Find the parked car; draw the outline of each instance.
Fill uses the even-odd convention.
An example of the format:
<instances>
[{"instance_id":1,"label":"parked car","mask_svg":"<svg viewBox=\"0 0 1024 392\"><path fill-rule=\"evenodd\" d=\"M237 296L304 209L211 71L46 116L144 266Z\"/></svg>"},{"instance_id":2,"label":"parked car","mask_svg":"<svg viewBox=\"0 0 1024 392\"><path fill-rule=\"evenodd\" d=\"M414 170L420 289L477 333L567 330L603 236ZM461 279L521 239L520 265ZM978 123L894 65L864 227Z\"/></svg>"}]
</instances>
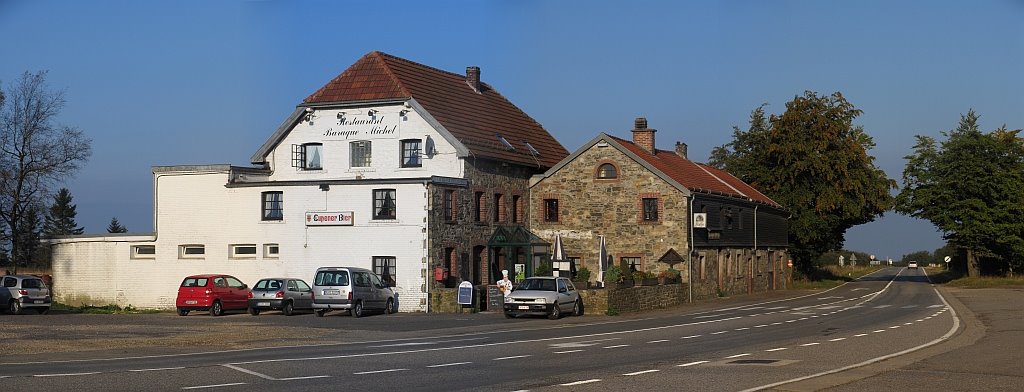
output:
<instances>
[{"instance_id":1,"label":"parked car","mask_svg":"<svg viewBox=\"0 0 1024 392\"><path fill-rule=\"evenodd\" d=\"M317 317L323 317L328 311L337 310L346 310L354 317L362 317L367 310L379 310L386 314L394 313L397 309L396 296L394 290L389 287L374 273L367 269L352 267L322 267L316 270L313 285L313 297L312 306Z\"/></svg>"},{"instance_id":2,"label":"parked car","mask_svg":"<svg viewBox=\"0 0 1024 392\"><path fill-rule=\"evenodd\" d=\"M305 281L295 278L265 278L260 280L252 287L248 297L248 314L253 315L259 315L262 310L281 310L285 316L291 316L297 310L307 310L312 309L312 289Z\"/></svg>"},{"instance_id":3,"label":"parked car","mask_svg":"<svg viewBox=\"0 0 1024 392\"><path fill-rule=\"evenodd\" d=\"M189 312L194 310L209 311L211 316L220 316L227 310L247 310L249 293L248 286L235 277L229 275L207 274L190 276L184 278L178 290L176 301L177 312L181 316L186 316Z\"/></svg>"},{"instance_id":4,"label":"parked car","mask_svg":"<svg viewBox=\"0 0 1024 392\"><path fill-rule=\"evenodd\" d=\"M918 262L916 261L912 261L908 262L908 268L915 269L919 268L918 267Z\"/></svg>"},{"instance_id":5,"label":"parked car","mask_svg":"<svg viewBox=\"0 0 1024 392\"><path fill-rule=\"evenodd\" d=\"M45 314L49 309L51 305L51 298L49 289L42 279L36 276L28 275L5 275L0 278L0 282L3 286L0 290L0 303L5 304L8 312L12 314L22 314L25 309L34 309L40 314Z\"/></svg>"},{"instance_id":6,"label":"parked car","mask_svg":"<svg viewBox=\"0 0 1024 392\"><path fill-rule=\"evenodd\" d=\"M524 280L505 298L504 313L506 317L511 318L521 315L545 315L552 319L558 319L564 314L569 313L575 316L581 316L584 312L583 302L569 278L559 277L531 277Z\"/></svg>"}]
</instances>

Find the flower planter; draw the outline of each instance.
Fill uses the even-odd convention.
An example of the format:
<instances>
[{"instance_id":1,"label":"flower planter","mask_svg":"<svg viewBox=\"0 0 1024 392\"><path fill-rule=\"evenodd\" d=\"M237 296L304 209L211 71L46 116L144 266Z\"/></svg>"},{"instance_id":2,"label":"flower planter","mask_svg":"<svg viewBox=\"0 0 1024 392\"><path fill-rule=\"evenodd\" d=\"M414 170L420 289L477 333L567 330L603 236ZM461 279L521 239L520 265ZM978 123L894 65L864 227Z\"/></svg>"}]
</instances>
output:
<instances>
[{"instance_id":1,"label":"flower planter","mask_svg":"<svg viewBox=\"0 0 1024 392\"><path fill-rule=\"evenodd\" d=\"M579 290L580 289L590 289L591 287L591 282L587 281L572 281L573 285Z\"/></svg>"},{"instance_id":2,"label":"flower planter","mask_svg":"<svg viewBox=\"0 0 1024 392\"><path fill-rule=\"evenodd\" d=\"M658 279L656 278L646 278L641 281L641 285L646 286L654 286L659 284Z\"/></svg>"},{"instance_id":3,"label":"flower planter","mask_svg":"<svg viewBox=\"0 0 1024 392\"><path fill-rule=\"evenodd\" d=\"M677 278L671 277L659 277L657 282L661 285L675 284L678 283Z\"/></svg>"}]
</instances>

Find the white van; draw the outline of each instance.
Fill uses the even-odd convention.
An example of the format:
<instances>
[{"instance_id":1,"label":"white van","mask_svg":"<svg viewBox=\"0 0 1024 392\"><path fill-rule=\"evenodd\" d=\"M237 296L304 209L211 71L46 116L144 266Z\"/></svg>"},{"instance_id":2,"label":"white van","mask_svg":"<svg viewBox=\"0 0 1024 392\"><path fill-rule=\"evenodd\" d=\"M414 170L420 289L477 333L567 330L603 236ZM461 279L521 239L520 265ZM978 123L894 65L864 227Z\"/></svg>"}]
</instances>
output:
<instances>
[{"instance_id":1,"label":"white van","mask_svg":"<svg viewBox=\"0 0 1024 392\"><path fill-rule=\"evenodd\" d=\"M312 286L313 291L312 306L317 317L322 317L330 310L347 310L354 317L362 317L367 310L379 310L386 314L397 312L396 293L370 270L354 267L322 267L317 269Z\"/></svg>"}]
</instances>

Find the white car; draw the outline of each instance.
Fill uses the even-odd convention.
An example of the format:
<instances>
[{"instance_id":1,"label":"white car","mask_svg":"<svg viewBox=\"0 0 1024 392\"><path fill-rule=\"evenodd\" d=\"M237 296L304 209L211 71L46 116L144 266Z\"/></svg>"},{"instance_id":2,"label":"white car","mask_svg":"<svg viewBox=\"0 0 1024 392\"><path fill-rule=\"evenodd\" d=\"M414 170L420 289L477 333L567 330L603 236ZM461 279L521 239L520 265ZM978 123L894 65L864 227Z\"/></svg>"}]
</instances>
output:
<instances>
[{"instance_id":1,"label":"white car","mask_svg":"<svg viewBox=\"0 0 1024 392\"><path fill-rule=\"evenodd\" d=\"M584 314L583 302L571 281L563 277L531 277L522 281L505 300L504 307L504 313L506 317L511 318L521 315L545 315L552 319L559 319L564 313L569 313L575 316L580 316Z\"/></svg>"},{"instance_id":2,"label":"white car","mask_svg":"<svg viewBox=\"0 0 1024 392\"><path fill-rule=\"evenodd\" d=\"M915 269L919 268L918 267L918 263L915 261L912 261L908 262L908 268Z\"/></svg>"}]
</instances>

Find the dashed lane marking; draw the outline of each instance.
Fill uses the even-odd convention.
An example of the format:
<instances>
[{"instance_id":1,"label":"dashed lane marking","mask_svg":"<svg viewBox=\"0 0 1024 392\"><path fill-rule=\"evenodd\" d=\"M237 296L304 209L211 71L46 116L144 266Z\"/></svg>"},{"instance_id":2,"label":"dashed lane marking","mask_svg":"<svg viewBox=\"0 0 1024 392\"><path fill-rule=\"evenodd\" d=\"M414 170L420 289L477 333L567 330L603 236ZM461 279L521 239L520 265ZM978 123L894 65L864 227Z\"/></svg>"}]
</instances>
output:
<instances>
[{"instance_id":1,"label":"dashed lane marking","mask_svg":"<svg viewBox=\"0 0 1024 392\"><path fill-rule=\"evenodd\" d=\"M168 367L164 368L160 368L142 369L132 369L127 371L134 372L142 372L157 371L174 370L178 370L186 368L184 367Z\"/></svg>"},{"instance_id":2,"label":"dashed lane marking","mask_svg":"<svg viewBox=\"0 0 1024 392\"><path fill-rule=\"evenodd\" d=\"M101 373L99 372L81 372L79 373L73 373L51 374L47 374L33 375L33 377L54 377L71 376L92 375Z\"/></svg>"},{"instance_id":3,"label":"dashed lane marking","mask_svg":"<svg viewBox=\"0 0 1024 392\"><path fill-rule=\"evenodd\" d=\"M670 340L665 339L661 340L657 340L645 342L649 344L656 343L668 342Z\"/></svg>"},{"instance_id":4,"label":"dashed lane marking","mask_svg":"<svg viewBox=\"0 0 1024 392\"><path fill-rule=\"evenodd\" d=\"M603 381L600 379L591 379L589 380L585 380L567 383L559 384L562 386L574 386Z\"/></svg>"},{"instance_id":5,"label":"dashed lane marking","mask_svg":"<svg viewBox=\"0 0 1024 392\"><path fill-rule=\"evenodd\" d=\"M657 372L661 371L656 369L652 369L650 370L646 370L623 374L623 376L633 376L650 373Z\"/></svg>"},{"instance_id":6,"label":"dashed lane marking","mask_svg":"<svg viewBox=\"0 0 1024 392\"><path fill-rule=\"evenodd\" d=\"M749 353L744 353L742 354L738 354L730 356L725 357L725 359L730 359L742 357L752 355Z\"/></svg>"},{"instance_id":7,"label":"dashed lane marking","mask_svg":"<svg viewBox=\"0 0 1024 392\"><path fill-rule=\"evenodd\" d=\"M831 342L841 341L846 339L848 338L842 337L840 338L836 338L828 340Z\"/></svg>"},{"instance_id":8,"label":"dashed lane marking","mask_svg":"<svg viewBox=\"0 0 1024 392\"><path fill-rule=\"evenodd\" d=\"M240 383L242 382L238 383L234 383L220 384L208 385L196 386L186 387L180 388L183 390L200 389L209 388L224 387L229 386L246 385L246 383Z\"/></svg>"},{"instance_id":9,"label":"dashed lane marking","mask_svg":"<svg viewBox=\"0 0 1024 392\"><path fill-rule=\"evenodd\" d=\"M585 350L579 349L575 350L570 350L553 352L553 354L565 354L570 353L581 352Z\"/></svg>"},{"instance_id":10,"label":"dashed lane marking","mask_svg":"<svg viewBox=\"0 0 1024 392\"><path fill-rule=\"evenodd\" d=\"M406 371L410 369L398 368L400 369L388 369L372 371L357 372L351 373L354 375L362 375L373 374L386 373L395 372Z\"/></svg>"},{"instance_id":11,"label":"dashed lane marking","mask_svg":"<svg viewBox=\"0 0 1024 392\"><path fill-rule=\"evenodd\" d=\"M457 362L455 363L450 363L425 366L428 368L436 368L454 366L469 364L473 363L471 362Z\"/></svg>"},{"instance_id":12,"label":"dashed lane marking","mask_svg":"<svg viewBox=\"0 0 1024 392\"><path fill-rule=\"evenodd\" d=\"M772 352L786 350L789 348L783 347L779 347L781 348L768 349L764 351L768 352Z\"/></svg>"},{"instance_id":13,"label":"dashed lane marking","mask_svg":"<svg viewBox=\"0 0 1024 392\"><path fill-rule=\"evenodd\" d=\"M705 363L709 362L707 361L695 361L693 362L686 363L678 365L676 366L678 367L688 367Z\"/></svg>"},{"instance_id":14,"label":"dashed lane marking","mask_svg":"<svg viewBox=\"0 0 1024 392\"><path fill-rule=\"evenodd\" d=\"M627 347L631 345L625 344L621 344L619 345L608 346L606 347L601 347L604 349L611 349L616 348Z\"/></svg>"},{"instance_id":15,"label":"dashed lane marking","mask_svg":"<svg viewBox=\"0 0 1024 392\"><path fill-rule=\"evenodd\" d=\"M701 336L703 335L689 335L691 336L686 336L679 338L682 339L689 339L696 338Z\"/></svg>"},{"instance_id":16,"label":"dashed lane marking","mask_svg":"<svg viewBox=\"0 0 1024 392\"><path fill-rule=\"evenodd\" d=\"M821 344L818 342L817 342L813 342L811 343L807 343L799 345L804 347L808 346L812 346Z\"/></svg>"},{"instance_id":17,"label":"dashed lane marking","mask_svg":"<svg viewBox=\"0 0 1024 392\"><path fill-rule=\"evenodd\" d=\"M517 356L512 356L495 358L492 360L496 361L514 359L530 357L532 355L519 355Z\"/></svg>"}]
</instances>

